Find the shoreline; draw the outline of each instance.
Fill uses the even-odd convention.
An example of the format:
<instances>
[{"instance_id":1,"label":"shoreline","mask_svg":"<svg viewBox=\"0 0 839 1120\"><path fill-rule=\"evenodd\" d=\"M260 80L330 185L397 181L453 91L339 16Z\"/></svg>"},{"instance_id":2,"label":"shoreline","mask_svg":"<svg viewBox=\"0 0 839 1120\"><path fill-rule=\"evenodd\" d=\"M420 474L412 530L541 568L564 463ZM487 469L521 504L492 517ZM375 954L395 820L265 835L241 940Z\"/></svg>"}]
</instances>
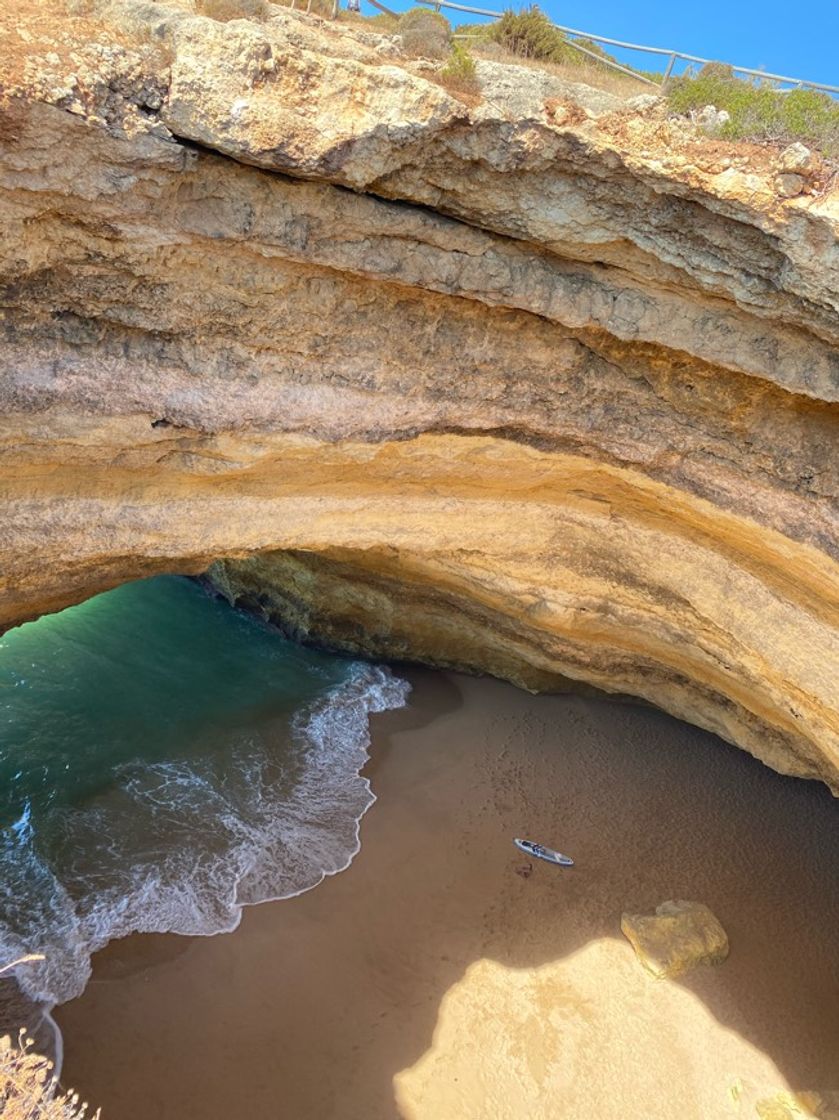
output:
<instances>
[{"instance_id":1,"label":"shoreline","mask_svg":"<svg viewBox=\"0 0 839 1120\"><path fill-rule=\"evenodd\" d=\"M296 898L246 908L236 933L203 938L135 934L95 956L93 978L82 997L55 1010L65 1036L65 1080L114 1120L286 1114L298 1120L463 1120L499 1116L627 1118L733 1116L750 1094L834 1088L839 1018L839 965L831 933L839 916L839 826L828 790L774 774L742 752L651 709L566 696L532 696L498 682L395 667L414 687L407 707L374 716L369 761L362 772L378 798L362 820L362 848L349 868ZM667 984L646 977L618 929L621 909L647 910L669 897L690 897L712 906L732 939L730 961ZM578 863L568 871L533 862L526 878L511 836L524 834L568 852Z\"/></svg>"}]
</instances>

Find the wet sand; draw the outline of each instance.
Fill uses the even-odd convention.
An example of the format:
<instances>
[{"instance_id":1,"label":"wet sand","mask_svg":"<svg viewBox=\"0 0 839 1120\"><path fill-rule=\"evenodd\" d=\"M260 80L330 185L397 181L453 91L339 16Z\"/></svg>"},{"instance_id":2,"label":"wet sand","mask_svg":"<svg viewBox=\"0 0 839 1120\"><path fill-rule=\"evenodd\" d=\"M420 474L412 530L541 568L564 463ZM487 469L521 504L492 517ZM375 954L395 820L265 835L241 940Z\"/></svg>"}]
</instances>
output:
<instances>
[{"instance_id":1,"label":"wet sand","mask_svg":"<svg viewBox=\"0 0 839 1120\"><path fill-rule=\"evenodd\" d=\"M362 823L362 849L349 870L295 899L248 909L237 932L212 938L132 937L96 957L94 977L83 997L55 1013L65 1035L65 1080L103 1108L104 1120L268 1120L554 1120L705 1120L755 1116L754 1101L778 1091L839 1088L839 807L823 787L777 776L740 751L650 709L571 697L533 697L497 682L415 671L410 708L374 718L370 776L379 799ZM732 941L729 961L671 982L653 980L642 971L619 929L621 910L648 910L668 898L694 899L711 905ZM526 859L512 847L513 835L533 837L570 853L578 864L569 872Z\"/></svg>"}]
</instances>

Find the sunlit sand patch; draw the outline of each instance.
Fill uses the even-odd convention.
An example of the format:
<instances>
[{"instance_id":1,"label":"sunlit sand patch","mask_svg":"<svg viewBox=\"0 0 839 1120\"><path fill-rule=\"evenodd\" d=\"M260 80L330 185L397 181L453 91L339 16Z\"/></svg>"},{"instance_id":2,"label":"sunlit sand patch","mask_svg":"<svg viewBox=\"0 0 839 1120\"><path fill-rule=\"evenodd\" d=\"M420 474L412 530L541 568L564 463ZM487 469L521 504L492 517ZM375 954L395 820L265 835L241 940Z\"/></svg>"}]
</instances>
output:
<instances>
[{"instance_id":1,"label":"sunlit sand patch","mask_svg":"<svg viewBox=\"0 0 839 1120\"><path fill-rule=\"evenodd\" d=\"M675 983L653 980L642 972L628 947L605 938L568 957L534 969L515 970L487 958L474 963L443 999L431 1047L415 1065L394 1077L396 1100L404 1120L500 1120L519 1116L528 1120L662 1118L685 1120L756 1116L753 1100L788 1088L774 1063L740 1036L721 1026L694 994Z\"/></svg>"}]
</instances>

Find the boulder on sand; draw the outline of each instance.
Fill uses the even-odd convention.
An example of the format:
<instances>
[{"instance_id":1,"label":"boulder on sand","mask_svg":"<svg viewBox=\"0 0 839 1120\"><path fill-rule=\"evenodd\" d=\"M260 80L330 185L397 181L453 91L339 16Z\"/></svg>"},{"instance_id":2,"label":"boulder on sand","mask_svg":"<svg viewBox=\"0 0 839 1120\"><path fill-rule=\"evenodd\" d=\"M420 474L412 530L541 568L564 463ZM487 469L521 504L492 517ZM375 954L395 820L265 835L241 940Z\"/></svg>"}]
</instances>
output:
<instances>
[{"instance_id":1,"label":"boulder on sand","mask_svg":"<svg viewBox=\"0 0 839 1120\"><path fill-rule=\"evenodd\" d=\"M658 906L654 915L623 913L621 920L621 930L630 942L643 966L657 978L677 976L699 964L717 964L726 959L729 951L728 938L721 924L709 908L701 903L679 900L665 902Z\"/></svg>"},{"instance_id":2,"label":"boulder on sand","mask_svg":"<svg viewBox=\"0 0 839 1120\"><path fill-rule=\"evenodd\" d=\"M761 1120L839 1120L839 1092L801 1092L797 1093L783 1092L771 1098L765 1098L756 1103L756 1112Z\"/></svg>"}]
</instances>

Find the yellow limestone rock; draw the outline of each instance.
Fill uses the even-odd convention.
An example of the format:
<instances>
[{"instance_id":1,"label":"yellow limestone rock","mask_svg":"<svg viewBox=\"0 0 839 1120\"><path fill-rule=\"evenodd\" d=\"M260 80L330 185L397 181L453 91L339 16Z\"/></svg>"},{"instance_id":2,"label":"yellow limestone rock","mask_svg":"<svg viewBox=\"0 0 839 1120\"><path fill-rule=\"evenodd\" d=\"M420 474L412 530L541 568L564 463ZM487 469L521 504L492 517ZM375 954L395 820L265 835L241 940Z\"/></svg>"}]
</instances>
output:
<instances>
[{"instance_id":1,"label":"yellow limestone rock","mask_svg":"<svg viewBox=\"0 0 839 1120\"><path fill-rule=\"evenodd\" d=\"M700 964L717 964L725 960L729 951L728 938L721 924L709 908L701 903L679 900L664 902L656 908L655 916L623 913L620 928L632 945L643 966L657 978L673 978Z\"/></svg>"},{"instance_id":2,"label":"yellow limestone rock","mask_svg":"<svg viewBox=\"0 0 839 1120\"><path fill-rule=\"evenodd\" d=\"M761 1120L839 1120L839 1093L833 1092L824 1093L810 1092L791 1093L782 1092L773 1097L761 1099L756 1105L756 1111Z\"/></svg>"},{"instance_id":3,"label":"yellow limestone rock","mask_svg":"<svg viewBox=\"0 0 839 1120\"><path fill-rule=\"evenodd\" d=\"M222 22L196 13L194 1L90 0L76 17L51 0L4 0L0 15L0 273L0 629L156 572L210 573L219 588L305 638L353 653L486 672L538 690L581 685L640 698L737 744L779 771L839 785L839 194L814 165L803 195L784 202L772 185L776 174L804 175L802 151L778 159L707 142L693 128L581 85L500 63L480 62L481 101L465 107L386 37L272 5L270 19Z\"/></svg>"}]
</instances>

